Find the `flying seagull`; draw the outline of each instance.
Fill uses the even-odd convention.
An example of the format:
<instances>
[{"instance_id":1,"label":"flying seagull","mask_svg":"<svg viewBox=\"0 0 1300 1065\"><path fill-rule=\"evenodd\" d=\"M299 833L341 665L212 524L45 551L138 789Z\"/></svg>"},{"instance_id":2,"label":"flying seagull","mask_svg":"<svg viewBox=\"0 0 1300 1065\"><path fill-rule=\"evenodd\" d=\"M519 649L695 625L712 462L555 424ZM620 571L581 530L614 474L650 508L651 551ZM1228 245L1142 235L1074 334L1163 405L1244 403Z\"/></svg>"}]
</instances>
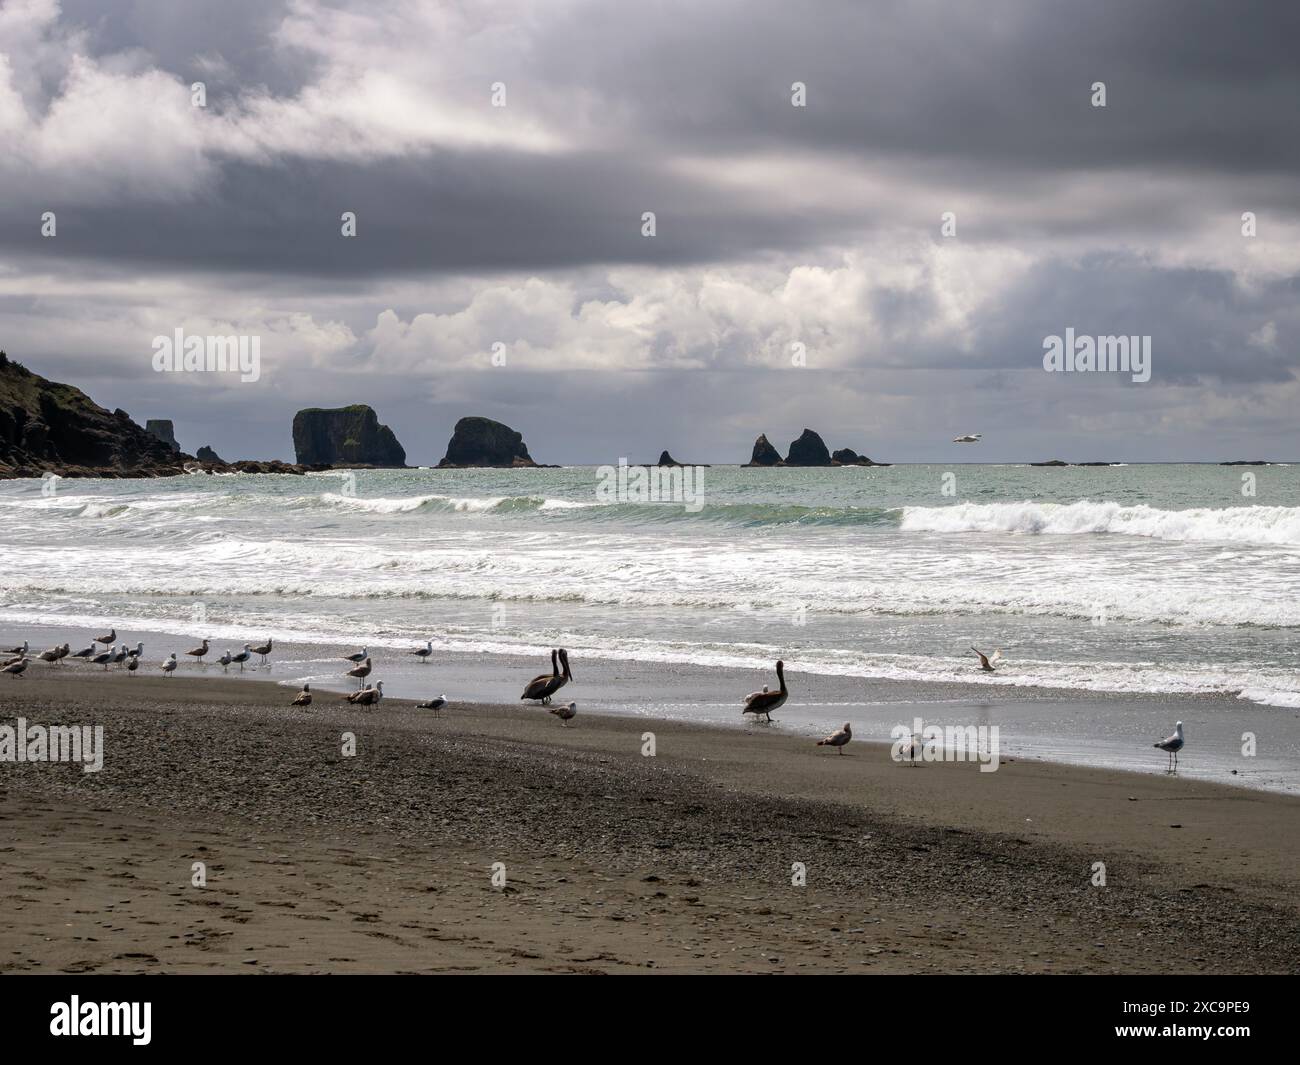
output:
<instances>
[{"instance_id":1,"label":"flying seagull","mask_svg":"<svg viewBox=\"0 0 1300 1065\"><path fill-rule=\"evenodd\" d=\"M996 665L1002 661L1001 657L1000 650L996 650L991 657L987 656L973 647L970 649L979 657L980 661L981 669L986 672L994 672Z\"/></svg>"},{"instance_id":2,"label":"flying seagull","mask_svg":"<svg viewBox=\"0 0 1300 1065\"><path fill-rule=\"evenodd\" d=\"M977 443L981 438L982 434L966 434L953 439L953 443Z\"/></svg>"},{"instance_id":3,"label":"flying seagull","mask_svg":"<svg viewBox=\"0 0 1300 1065\"><path fill-rule=\"evenodd\" d=\"M1173 734L1152 745L1156 748L1166 750L1168 757L1167 772L1177 772L1178 753L1184 746L1183 722L1177 721Z\"/></svg>"},{"instance_id":4,"label":"flying seagull","mask_svg":"<svg viewBox=\"0 0 1300 1065\"><path fill-rule=\"evenodd\" d=\"M850 723L846 722L842 728L821 740L817 741L817 746L829 746L837 748L839 754L843 754L843 748L852 738Z\"/></svg>"}]
</instances>

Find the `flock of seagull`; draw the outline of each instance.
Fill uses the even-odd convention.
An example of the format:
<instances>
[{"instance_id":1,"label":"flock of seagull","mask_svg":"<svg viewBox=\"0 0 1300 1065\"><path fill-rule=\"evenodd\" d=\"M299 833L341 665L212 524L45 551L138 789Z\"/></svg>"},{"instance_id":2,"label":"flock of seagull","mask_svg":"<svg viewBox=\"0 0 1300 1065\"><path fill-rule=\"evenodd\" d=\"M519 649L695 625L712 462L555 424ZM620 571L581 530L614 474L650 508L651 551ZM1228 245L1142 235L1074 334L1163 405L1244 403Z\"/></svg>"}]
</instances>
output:
<instances>
[{"instance_id":1,"label":"flock of seagull","mask_svg":"<svg viewBox=\"0 0 1300 1065\"><path fill-rule=\"evenodd\" d=\"M138 641L134 648L118 644L115 626L107 634L96 636L88 646L72 654L68 642L48 649L34 656L41 661L59 665L66 656L109 669L110 665L125 668L130 676L139 670L144 644ZM573 679L567 649L551 649L551 671L531 678L519 699L543 705L566 726L576 715L576 702L552 706L553 695ZM358 680L358 690L343 695L343 699L355 705L376 706L383 698L383 682L366 683L374 667L368 646L342 658L351 665L343 675ZM785 704L789 696L782 660L775 663L779 688L771 691L767 685L744 698L742 714L752 714L770 724L772 712ZM241 672L255 654L266 665L275 647L270 637L259 647L245 643L241 652L233 653L228 649L215 660L227 673L231 665L238 664ZM1177 772L1178 756L1184 745L1183 722L1178 721L1173 734L1152 745L1168 754L1167 772ZM31 660L29 643L25 640L22 645L2 652L11 656L0 668L0 672L19 679ZM835 748L841 756L852 737L851 724L847 721L842 728L817 741L815 745ZM999 649L989 656L972 646L982 671L992 673L1003 660ZM295 707L311 706L314 697L309 683L305 683L289 704ZM200 665L211 651L209 639L204 638L198 646L184 653ZM436 712L448 704L445 694L417 704L417 708ZM433 656L432 640L407 653L425 663ZM179 666L175 651L160 664L163 676L171 676Z\"/></svg>"}]
</instances>

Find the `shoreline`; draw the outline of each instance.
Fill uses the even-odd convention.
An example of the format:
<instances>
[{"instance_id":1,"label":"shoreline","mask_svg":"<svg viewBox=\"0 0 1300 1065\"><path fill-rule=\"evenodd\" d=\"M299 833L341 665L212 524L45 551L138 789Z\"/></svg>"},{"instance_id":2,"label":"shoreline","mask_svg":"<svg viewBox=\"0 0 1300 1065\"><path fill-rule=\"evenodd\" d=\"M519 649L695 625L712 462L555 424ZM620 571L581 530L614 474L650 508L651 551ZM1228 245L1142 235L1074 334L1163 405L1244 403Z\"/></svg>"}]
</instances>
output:
<instances>
[{"instance_id":1,"label":"shoreline","mask_svg":"<svg viewBox=\"0 0 1300 1065\"><path fill-rule=\"evenodd\" d=\"M214 678L137 678L106 690L86 676L66 676L40 688L0 687L3 720L105 724L105 769L93 775L68 766L0 764L13 850L0 855L20 898L12 926L0 935L0 967L13 971L457 971L1300 972L1300 876L1292 836L1300 799L1192 781L1016 760L987 775L966 762L900 767L874 744L857 744L843 757L788 735L583 713L566 730L541 708L453 705L436 719L398 699L364 711L325 693L307 710L292 710L283 685ZM194 860L209 863L209 887L188 886ZM357 735L357 756L340 757L342 732ZM505 862L508 888L493 890L489 871ZM793 862L806 865L807 886L791 885ZM641 756L644 732L655 732L656 757ZM1097 860L1108 867L1105 888L1090 883ZM32 945L35 921L49 942Z\"/></svg>"}]
</instances>

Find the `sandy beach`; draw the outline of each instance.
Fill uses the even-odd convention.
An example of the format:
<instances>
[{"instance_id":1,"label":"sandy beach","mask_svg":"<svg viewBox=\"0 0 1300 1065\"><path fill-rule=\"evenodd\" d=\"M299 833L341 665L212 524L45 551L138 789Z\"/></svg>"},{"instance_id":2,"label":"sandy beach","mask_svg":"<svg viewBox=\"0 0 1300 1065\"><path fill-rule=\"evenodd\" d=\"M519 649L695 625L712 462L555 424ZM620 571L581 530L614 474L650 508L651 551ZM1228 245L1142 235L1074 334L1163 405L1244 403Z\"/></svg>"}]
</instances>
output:
<instances>
[{"instance_id":1,"label":"sandy beach","mask_svg":"<svg viewBox=\"0 0 1300 1065\"><path fill-rule=\"evenodd\" d=\"M1294 973L1300 971L1300 798L1188 780L1014 760L987 774L968 762L897 766L881 744L853 743L844 757L752 722L725 729L582 713L568 729L538 707L456 704L436 718L394 698L366 711L323 692L309 710L291 709L285 687L233 679L100 676L70 668L0 685L0 723L103 724L104 770L46 763L0 765L0 865L8 920L0 934L0 972L617 972ZM207 886L192 886L194 862L205 863ZM1093 886L1095 862L1105 863L1106 886ZM356 755L343 756L345 732L356 735ZM644 732L654 732L655 756L643 756ZM793 884L795 862L806 870L806 885Z\"/></svg>"}]
</instances>

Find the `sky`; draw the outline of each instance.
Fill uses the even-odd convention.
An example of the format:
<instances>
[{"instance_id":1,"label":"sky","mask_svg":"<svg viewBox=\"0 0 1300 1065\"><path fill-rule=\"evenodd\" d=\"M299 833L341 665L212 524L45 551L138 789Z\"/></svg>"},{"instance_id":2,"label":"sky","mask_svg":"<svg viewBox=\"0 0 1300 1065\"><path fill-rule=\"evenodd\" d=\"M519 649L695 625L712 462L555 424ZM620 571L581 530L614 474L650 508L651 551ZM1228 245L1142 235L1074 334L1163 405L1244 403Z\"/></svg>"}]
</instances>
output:
<instances>
[{"instance_id":1,"label":"sky","mask_svg":"<svg viewBox=\"0 0 1300 1065\"><path fill-rule=\"evenodd\" d=\"M291 419L299 407L369 403L404 443L410 464L436 464L459 416L484 415L518 428L539 463L649 462L667 447L680 461L745 462L759 432L784 451L806 426L879 462L1300 459L1300 58L1300 5L1180 0L936 0L449 3L357 0L2 0L0 21L0 347L33 370L144 420L170 417L187 452L207 443L225 458L292 458ZM1044 340L1073 333L1150 337L1151 375L1045 370ZM260 374L155 371L153 339L184 334L260 337Z\"/></svg>"}]
</instances>

